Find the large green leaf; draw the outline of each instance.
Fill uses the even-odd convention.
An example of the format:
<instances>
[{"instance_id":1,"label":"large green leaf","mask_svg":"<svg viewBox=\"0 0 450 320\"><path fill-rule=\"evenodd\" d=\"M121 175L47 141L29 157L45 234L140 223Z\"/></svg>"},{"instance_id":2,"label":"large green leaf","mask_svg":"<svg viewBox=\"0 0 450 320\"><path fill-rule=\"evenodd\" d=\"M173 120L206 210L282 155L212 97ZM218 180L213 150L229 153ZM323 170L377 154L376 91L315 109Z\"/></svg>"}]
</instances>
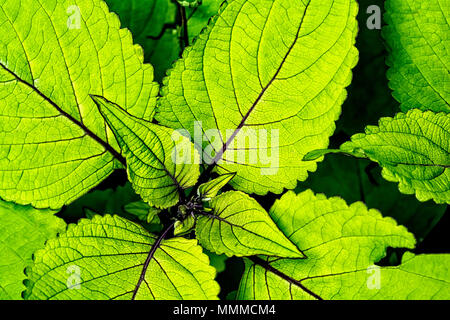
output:
<instances>
[{"instance_id":1,"label":"large green leaf","mask_svg":"<svg viewBox=\"0 0 450 320\"><path fill-rule=\"evenodd\" d=\"M22 299L21 293L26 289L22 282L27 278L24 272L26 267L32 263L32 255L35 251L44 247L45 241L56 236L56 234L65 230L65 224L63 220L54 216L54 212L47 210L37 210L30 207L21 206L10 203L4 202L0 200L0 300L17 300Z\"/></svg>"},{"instance_id":2,"label":"large green leaf","mask_svg":"<svg viewBox=\"0 0 450 320\"><path fill-rule=\"evenodd\" d=\"M193 186L197 181L199 174L199 157L197 151L189 140L175 131L132 116L115 104L100 97L93 97L106 121L113 132L127 160L127 170L129 179L137 193L152 206L160 208L167 208L174 205L178 202L180 195L184 195L183 189Z\"/></svg>"},{"instance_id":3,"label":"large green leaf","mask_svg":"<svg viewBox=\"0 0 450 320\"><path fill-rule=\"evenodd\" d=\"M289 192L276 202L270 211L272 217L290 240L303 250L307 259L295 259L252 258L246 262L246 270L242 278L237 298L243 299L437 299L450 299L450 276L449 267L450 255L427 255L415 256L410 253L405 254L401 265L392 267L378 267L374 265L384 256L387 247L413 249L415 244L415 238L403 227L397 226L392 218L383 218L377 210L368 210L360 201L349 206L340 198L327 198L322 195L315 195L309 190L298 195Z\"/></svg>"},{"instance_id":4,"label":"large green leaf","mask_svg":"<svg viewBox=\"0 0 450 320\"><path fill-rule=\"evenodd\" d=\"M359 157L366 157L379 163L383 167L382 176L389 181L398 182L400 191L406 194L415 194L420 201L426 201L432 199L437 203L450 203L450 115L443 113L434 113L430 111L423 112L418 109L414 109L405 114L401 113L394 118L382 118L377 126L368 126L363 134L357 134L352 137L350 142L344 143L339 150L317 150L308 154L304 159L316 159L328 153L335 153L344 152Z\"/></svg>"},{"instance_id":5,"label":"large green leaf","mask_svg":"<svg viewBox=\"0 0 450 320\"><path fill-rule=\"evenodd\" d=\"M44 249L36 252L32 268L29 272L29 281L26 297L30 299L131 299L137 286L136 299L216 299L219 289L214 279L216 272L209 264L209 260L195 240L188 240L181 238L175 238L163 241L145 270L144 263L151 248L155 241L155 237L140 226L120 217L107 215L103 217L96 216L91 220L82 220L76 225L70 225L67 231L55 239L49 240ZM143 280L138 288L137 285L141 275Z\"/></svg>"},{"instance_id":6,"label":"large green leaf","mask_svg":"<svg viewBox=\"0 0 450 320\"><path fill-rule=\"evenodd\" d=\"M31 204L40 208L48 207L57 208L69 203L95 186L123 163L118 151L118 145L89 94L101 95L121 105L131 114L151 120L159 86L153 82L152 66L143 64L142 48L133 45L129 31L119 28L119 21L116 15L110 13L105 3L99 0L58 1L26 0L21 1L0 0L0 32L3 36L0 56L0 197L22 204Z\"/></svg>"},{"instance_id":7,"label":"large green leaf","mask_svg":"<svg viewBox=\"0 0 450 320\"><path fill-rule=\"evenodd\" d=\"M448 22L450 19L449 0L430 0L426 1L410 0L387 0L386 5L386 21L388 25L384 29L384 35L391 53L387 63L391 68L387 74L390 81L390 86L394 91L394 97L399 100L404 111L416 108L438 112L450 112L450 92L449 81L450 59L448 59L448 51L450 47L450 27Z\"/></svg>"},{"instance_id":8,"label":"large green leaf","mask_svg":"<svg viewBox=\"0 0 450 320\"><path fill-rule=\"evenodd\" d=\"M281 193L284 187L294 188L298 179L305 180L308 172L316 169L315 163L301 161L303 155L319 146L326 146L335 127L334 122L340 114L340 107L346 96L345 88L351 81L351 69L357 62L357 51L354 46L357 27L356 21L357 3L352 0L294 2L290 0L232 0L223 5L220 13L199 37L192 47L187 49L182 60L178 61L165 82L157 114L158 121L172 128L188 130L198 146L202 144L197 138L202 134L196 121L200 121L205 137L203 161L211 163L217 160L218 164L215 168L219 173L238 172L231 184L241 190L253 193L264 194L270 191Z\"/></svg>"},{"instance_id":9,"label":"large green leaf","mask_svg":"<svg viewBox=\"0 0 450 320\"><path fill-rule=\"evenodd\" d=\"M198 218L196 229L197 236L202 246L211 251L218 254L225 254L229 256L249 256L261 254L283 257L298 258L304 257L303 253L291 242L289 241L272 220L269 215L258 203L258 202L242 192L231 191L218 196L212 199L210 205L213 211L205 216Z\"/></svg>"}]
</instances>

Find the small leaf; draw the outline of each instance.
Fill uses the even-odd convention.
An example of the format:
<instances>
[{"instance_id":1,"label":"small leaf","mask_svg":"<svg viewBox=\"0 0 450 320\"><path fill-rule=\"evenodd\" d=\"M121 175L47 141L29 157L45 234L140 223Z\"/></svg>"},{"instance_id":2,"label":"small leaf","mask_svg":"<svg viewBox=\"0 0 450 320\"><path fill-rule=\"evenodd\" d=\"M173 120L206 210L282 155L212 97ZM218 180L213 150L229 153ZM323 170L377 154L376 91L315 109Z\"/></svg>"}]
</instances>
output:
<instances>
[{"instance_id":1,"label":"small leaf","mask_svg":"<svg viewBox=\"0 0 450 320\"><path fill-rule=\"evenodd\" d=\"M235 174L236 173L230 173L228 174L220 175L219 177L210 181L199 186L198 191L199 196L203 199L205 200L209 200L217 195L220 190L234 178Z\"/></svg>"},{"instance_id":2,"label":"small leaf","mask_svg":"<svg viewBox=\"0 0 450 320\"><path fill-rule=\"evenodd\" d=\"M313 161L317 160L322 157L329 154L336 153L342 153L342 151L341 150L329 149L317 149L319 150L314 150L308 153L303 157L303 161Z\"/></svg>"},{"instance_id":3,"label":"small leaf","mask_svg":"<svg viewBox=\"0 0 450 320\"><path fill-rule=\"evenodd\" d=\"M67 231L55 239L49 240L44 249L36 252L33 265L29 273L29 281L26 297L30 299L71 299L76 300L131 299L141 275L145 278L137 289L136 299L217 299L219 288L214 279L216 272L209 264L209 260L195 240L188 240L181 238L175 238L163 241L144 273L143 265L154 242L156 237L138 225L120 217L107 215L103 217L96 216L91 220L83 219L76 225L70 225Z\"/></svg>"},{"instance_id":4,"label":"small leaf","mask_svg":"<svg viewBox=\"0 0 450 320\"><path fill-rule=\"evenodd\" d=\"M390 81L389 85L394 90L393 95L401 104L402 111L407 111L414 108L450 113L450 104L449 73L450 63L448 57L448 51L450 47L450 29L449 25L450 13L448 1L432 0L423 1L389 0L386 3L386 13L385 17L387 24L383 31L384 36L387 41L390 55L386 63L391 67L387 75Z\"/></svg>"},{"instance_id":5,"label":"small leaf","mask_svg":"<svg viewBox=\"0 0 450 320\"><path fill-rule=\"evenodd\" d=\"M212 212L198 218L196 232L198 238L201 245L207 249L217 254L225 254L230 257L234 255L239 257L263 254L273 256L296 258L300 258L304 257L303 253L292 243L291 243L277 227L268 214L256 201L244 193L231 191L220 195L212 199L210 203Z\"/></svg>"},{"instance_id":6,"label":"small leaf","mask_svg":"<svg viewBox=\"0 0 450 320\"><path fill-rule=\"evenodd\" d=\"M195 224L195 219L191 216L189 216L185 218L184 221L177 221L175 224L174 235L179 236L190 232L194 228Z\"/></svg>"},{"instance_id":7,"label":"small leaf","mask_svg":"<svg viewBox=\"0 0 450 320\"><path fill-rule=\"evenodd\" d=\"M118 142L127 161L127 170L129 178L135 190L149 204L158 208L167 208L176 204L186 188L195 185L199 175L199 158L198 153L190 141L175 131L131 116L118 106L98 96L92 96L102 114L115 135Z\"/></svg>"},{"instance_id":8,"label":"small leaf","mask_svg":"<svg viewBox=\"0 0 450 320\"><path fill-rule=\"evenodd\" d=\"M410 253L405 253L401 266L391 267L378 267L374 265L384 257L388 247L414 249L415 239L404 227L398 226L392 218L383 218L377 210L368 210L363 203L355 203L349 206L340 198L327 198L323 195L315 195L309 190L297 195L290 191L276 202L270 211L272 217L290 240L303 250L307 259L297 259L250 258L246 263L246 270L242 278L238 294L238 299L404 299L450 299L450 275L448 267L450 255L427 255L415 256Z\"/></svg>"},{"instance_id":9,"label":"small leaf","mask_svg":"<svg viewBox=\"0 0 450 320\"><path fill-rule=\"evenodd\" d=\"M47 210L37 210L27 206L21 206L6 202L0 201L0 300L22 300L21 292L25 290L23 282L26 278L24 271L32 262L32 255L35 251L44 247L45 241L56 236L56 234L65 230L65 224L63 220L55 216L53 211Z\"/></svg>"}]
</instances>

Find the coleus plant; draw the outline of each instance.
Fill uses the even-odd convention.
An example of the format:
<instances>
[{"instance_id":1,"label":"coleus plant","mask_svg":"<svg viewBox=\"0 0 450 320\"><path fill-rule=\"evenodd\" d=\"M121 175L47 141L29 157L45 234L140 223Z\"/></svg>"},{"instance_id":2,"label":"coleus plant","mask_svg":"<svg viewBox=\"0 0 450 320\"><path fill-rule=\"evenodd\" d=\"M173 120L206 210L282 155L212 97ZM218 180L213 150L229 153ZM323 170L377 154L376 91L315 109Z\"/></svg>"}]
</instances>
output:
<instances>
[{"instance_id":1,"label":"coleus plant","mask_svg":"<svg viewBox=\"0 0 450 320\"><path fill-rule=\"evenodd\" d=\"M318 164L330 152L365 158L381 165L384 179L398 183L400 193L416 195L418 201L433 200L436 204L450 204L450 117L447 48L449 43L448 13L438 1L388 0L384 34L390 53L388 74L394 97L401 103L401 113L382 119L338 148L327 150L359 55L354 43L358 29L356 0L107 1L0 0L0 299L218 299L217 269L210 264L214 256L244 257L245 265L239 287L232 297L238 299L450 299L449 254L415 254L407 250L398 264L376 266L386 256L387 247L414 250L417 239L394 220L358 201L349 205L342 198L317 194L308 189L297 194L291 191L313 174ZM126 187L88 201L107 203L98 211L85 209L86 218L68 226L56 213L72 205L117 170L125 169L135 194ZM152 64L144 63L143 47L133 44L133 40L144 46L146 60L165 61L166 66L174 56L161 48L172 45L183 52L160 85L155 80ZM270 192L280 198L267 210L260 203ZM175 17L181 23L181 29L167 23ZM109 204L116 197L120 205Z\"/></svg>"}]
</instances>

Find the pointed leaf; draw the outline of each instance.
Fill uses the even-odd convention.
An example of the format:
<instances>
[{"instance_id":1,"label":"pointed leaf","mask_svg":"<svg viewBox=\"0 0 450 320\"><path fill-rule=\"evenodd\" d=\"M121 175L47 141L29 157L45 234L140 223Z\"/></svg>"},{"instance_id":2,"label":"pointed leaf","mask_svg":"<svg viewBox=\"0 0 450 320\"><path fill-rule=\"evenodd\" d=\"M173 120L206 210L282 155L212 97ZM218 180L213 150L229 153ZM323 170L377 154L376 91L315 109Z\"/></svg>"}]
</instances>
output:
<instances>
[{"instance_id":1,"label":"pointed leaf","mask_svg":"<svg viewBox=\"0 0 450 320\"><path fill-rule=\"evenodd\" d=\"M61 234L58 238L48 241L45 248L35 254L34 264L29 274L27 297L31 299L131 299L143 269L143 265L156 238L140 226L125 219L115 216L95 217L91 220L82 220L76 225L70 225L66 233ZM146 271L143 275L144 279L137 291L136 299L216 299L219 289L215 280L215 269L209 265L209 260L195 241L181 238L174 238L169 240L165 240L157 250Z\"/></svg>"},{"instance_id":2,"label":"pointed leaf","mask_svg":"<svg viewBox=\"0 0 450 320\"><path fill-rule=\"evenodd\" d=\"M387 26L383 29L384 36L387 41L390 54L387 64L391 67L387 75L390 81L390 86L394 91L393 95L401 104L402 110L406 112L411 109L416 108L438 112L450 112L450 94L449 79L450 59L448 59L448 51L450 47L450 27L448 22L450 18L449 2L438 0L419 1L409 0L387 0L386 5L386 17Z\"/></svg>"},{"instance_id":3,"label":"pointed leaf","mask_svg":"<svg viewBox=\"0 0 450 320\"><path fill-rule=\"evenodd\" d=\"M160 126L132 116L118 106L101 97L93 96L103 116L114 133L123 153L127 160L127 172L135 190L149 204L158 208L167 208L176 204L184 189L196 184L199 174L199 157L197 151L189 140L171 129Z\"/></svg>"},{"instance_id":4,"label":"pointed leaf","mask_svg":"<svg viewBox=\"0 0 450 320\"><path fill-rule=\"evenodd\" d=\"M185 221L178 221L175 223L174 230L174 235L178 236L191 232L195 225L195 220L192 216L188 216L188 217L183 220Z\"/></svg>"},{"instance_id":5,"label":"pointed leaf","mask_svg":"<svg viewBox=\"0 0 450 320\"><path fill-rule=\"evenodd\" d=\"M32 255L35 251L44 247L45 241L56 236L56 234L65 230L65 224L63 220L55 216L53 211L47 210L37 210L27 206L21 206L6 202L0 201L0 300L22 300L21 294L25 289L23 282L26 278L24 271L27 266L31 265L32 261Z\"/></svg>"},{"instance_id":6,"label":"pointed leaf","mask_svg":"<svg viewBox=\"0 0 450 320\"><path fill-rule=\"evenodd\" d=\"M221 189L233 179L235 175L235 173L228 173L230 174L225 174L220 176L217 178L210 181L199 186L198 191L199 196L206 200L215 197Z\"/></svg>"},{"instance_id":7,"label":"pointed leaf","mask_svg":"<svg viewBox=\"0 0 450 320\"><path fill-rule=\"evenodd\" d=\"M248 256L262 254L281 257L300 258L304 257L303 253L292 243L289 241L272 220L267 212L253 199L244 193L231 191L220 195L211 200L210 205L213 211L205 216L198 218L196 229L197 236L201 245L207 249L217 254L225 254L228 256Z\"/></svg>"},{"instance_id":8,"label":"pointed leaf","mask_svg":"<svg viewBox=\"0 0 450 320\"><path fill-rule=\"evenodd\" d=\"M159 87L153 81L153 73L151 65L144 65L142 49L134 45L129 31L119 28L119 20L115 14L110 13L105 3L100 0L89 0L71 1L0 0L0 32L3 36L0 52L0 196L4 199L41 208L59 208L71 202L98 184L116 168L122 167L123 161L118 152L119 148L89 94L98 94L120 104L130 113L151 120Z\"/></svg>"},{"instance_id":9,"label":"pointed leaf","mask_svg":"<svg viewBox=\"0 0 450 320\"><path fill-rule=\"evenodd\" d=\"M356 20L357 4L352 0L294 2L290 0L234 0L225 2L218 15L177 63L166 79L158 109L157 119L163 124L176 129L183 128L189 131L198 147L204 148L203 161L209 164L219 162L215 169L219 174L238 172L231 184L240 190L264 195L269 191L281 193L284 188L295 188L298 180L306 180L308 171L316 170L316 163L300 161L308 151L327 147L329 137L335 129L334 123L341 111L340 107L346 96L345 87L350 83L352 67L356 64L358 54L354 45L357 28ZM204 132L205 137L199 141Z\"/></svg>"}]
</instances>

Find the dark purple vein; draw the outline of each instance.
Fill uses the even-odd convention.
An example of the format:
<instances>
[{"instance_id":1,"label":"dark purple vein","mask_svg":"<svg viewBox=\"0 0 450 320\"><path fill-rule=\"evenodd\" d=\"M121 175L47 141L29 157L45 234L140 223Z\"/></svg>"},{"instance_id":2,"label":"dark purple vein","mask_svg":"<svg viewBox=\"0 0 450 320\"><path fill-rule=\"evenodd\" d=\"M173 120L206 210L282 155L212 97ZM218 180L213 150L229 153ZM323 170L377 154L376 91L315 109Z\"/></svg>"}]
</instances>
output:
<instances>
[{"instance_id":1,"label":"dark purple vein","mask_svg":"<svg viewBox=\"0 0 450 320\"><path fill-rule=\"evenodd\" d=\"M220 160L234 139L243 127L251 114L263 97L265 93L270 87L276 79L281 71L283 66L297 42L299 38L300 32L303 25L304 19L310 4L309 2L305 7L305 11L296 34L295 39L281 62L275 73L269 82L262 90L255 101L245 115L235 130L226 143L224 143L220 151L216 155L213 160L211 165L208 166L202 174L202 175L199 179L199 185L205 181L209 176L219 160ZM194 186L194 190L196 189Z\"/></svg>"},{"instance_id":2,"label":"dark purple vein","mask_svg":"<svg viewBox=\"0 0 450 320\"><path fill-rule=\"evenodd\" d=\"M276 275L289 283L299 287L300 288L308 294L318 300L324 300L321 297L307 288L299 281L292 278L271 266L269 263L258 257L254 256L255 257L251 257L247 258L249 259L255 264L260 266L266 270Z\"/></svg>"},{"instance_id":3,"label":"dark purple vein","mask_svg":"<svg viewBox=\"0 0 450 320\"><path fill-rule=\"evenodd\" d=\"M143 268L141 272L140 277L137 283L133 292L132 300L135 300L138 291L142 283L145 279L145 276L149 265L155 254L157 249L160 247L161 243L166 237L170 231L171 231L175 224L175 222L174 222L168 226L152 246L144 263Z\"/></svg>"},{"instance_id":4,"label":"dark purple vein","mask_svg":"<svg viewBox=\"0 0 450 320\"><path fill-rule=\"evenodd\" d=\"M25 85L30 88L34 91L47 102L55 108L60 114L79 127L85 132L87 136L88 136L97 142L101 145L111 154L124 166L126 166L126 162L125 158L110 145L99 137L82 123L66 112L37 88L33 85L32 85L18 77L15 73L8 69L5 65L0 62L0 66L1 66L8 72L19 82Z\"/></svg>"}]
</instances>

